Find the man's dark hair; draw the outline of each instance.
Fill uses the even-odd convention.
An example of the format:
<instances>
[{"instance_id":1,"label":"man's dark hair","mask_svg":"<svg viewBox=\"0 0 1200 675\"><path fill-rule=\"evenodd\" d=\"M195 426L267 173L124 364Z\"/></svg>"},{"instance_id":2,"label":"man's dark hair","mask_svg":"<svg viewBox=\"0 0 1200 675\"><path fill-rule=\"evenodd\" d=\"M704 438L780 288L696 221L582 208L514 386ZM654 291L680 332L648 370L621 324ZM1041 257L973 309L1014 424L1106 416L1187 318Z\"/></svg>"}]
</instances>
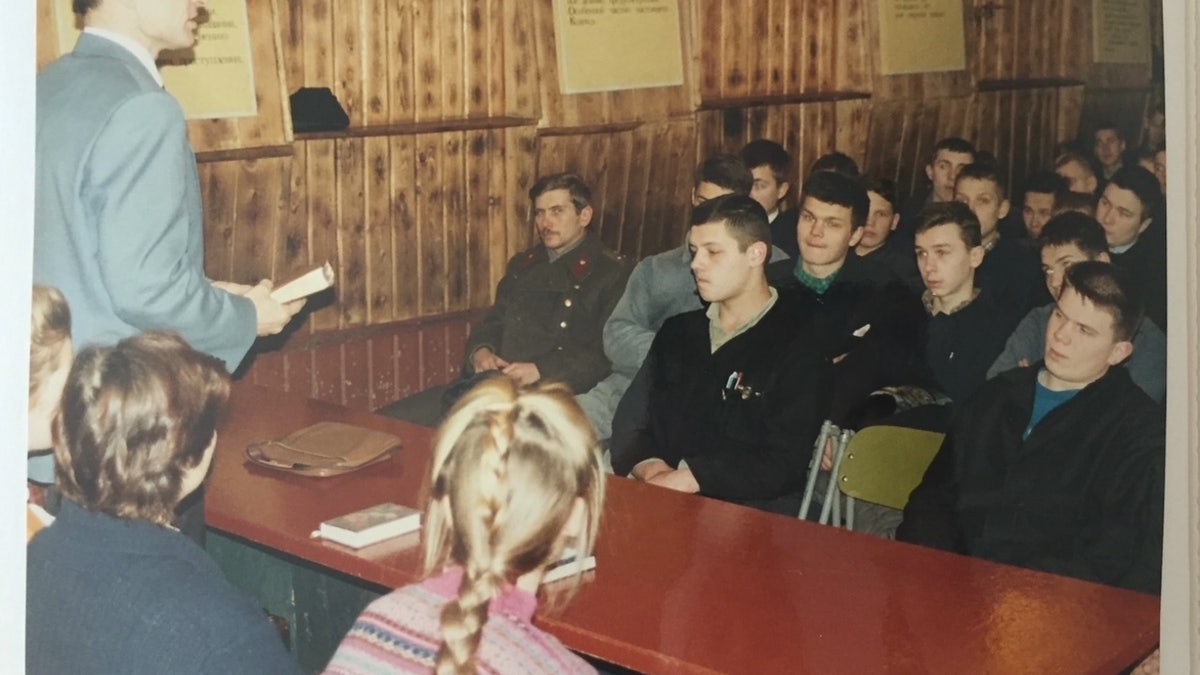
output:
<instances>
[{"instance_id":1,"label":"man's dark hair","mask_svg":"<svg viewBox=\"0 0 1200 675\"><path fill-rule=\"evenodd\" d=\"M1052 246L1074 245L1090 259L1094 259L1103 253L1107 253L1109 249L1103 228L1094 218L1075 211L1069 211L1054 216L1047 222L1038 239L1039 248Z\"/></svg>"},{"instance_id":2,"label":"man's dark hair","mask_svg":"<svg viewBox=\"0 0 1200 675\"><path fill-rule=\"evenodd\" d=\"M1008 188L1006 178L1001 174L994 162L976 162L963 167L956 179L956 184L965 179L971 179L992 182L996 187L999 196L1003 200L1008 198Z\"/></svg>"},{"instance_id":3,"label":"man's dark hair","mask_svg":"<svg viewBox=\"0 0 1200 675\"><path fill-rule=\"evenodd\" d=\"M948 137L940 139L936 142L929 156L927 164L932 165L936 159L939 152L943 150L955 153L971 154L973 162L976 154L976 149L970 142L960 137Z\"/></svg>"},{"instance_id":4,"label":"man's dark hair","mask_svg":"<svg viewBox=\"0 0 1200 675\"><path fill-rule=\"evenodd\" d=\"M1110 178L1109 183L1121 189L1133 192L1142 205L1141 221L1147 218L1154 218L1158 212L1162 201L1162 192L1156 177L1141 166L1131 165L1122 167Z\"/></svg>"},{"instance_id":5,"label":"man's dark hair","mask_svg":"<svg viewBox=\"0 0 1200 675\"><path fill-rule=\"evenodd\" d=\"M869 192L874 192L878 194L886 201L890 204L894 212L898 212L900 204L898 198L896 184L893 180L886 178L868 174L863 176L862 181L865 189Z\"/></svg>"},{"instance_id":6,"label":"man's dark hair","mask_svg":"<svg viewBox=\"0 0 1200 675\"><path fill-rule=\"evenodd\" d=\"M1068 182L1065 178L1058 174L1050 171L1039 171L1030 175L1026 180L1024 192L1027 193L1033 192L1033 193L1057 195L1068 191Z\"/></svg>"},{"instance_id":7,"label":"man's dark hair","mask_svg":"<svg viewBox=\"0 0 1200 675\"><path fill-rule=\"evenodd\" d=\"M869 197L860 180L833 171L819 171L810 174L802 186L800 202L800 208L803 209L807 199L811 198L825 203L837 205L851 209L852 230L861 227L865 224L869 214Z\"/></svg>"},{"instance_id":8,"label":"man's dark hair","mask_svg":"<svg viewBox=\"0 0 1200 675\"><path fill-rule=\"evenodd\" d=\"M692 226L723 222L729 235L738 242L740 251L744 251L754 242L764 242L768 248L772 245L768 216L764 208L755 200L745 195L733 193L724 195L706 201L693 208L691 220Z\"/></svg>"},{"instance_id":9,"label":"man's dark hair","mask_svg":"<svg viewBox=\"0 0 1200 675\"><path fill-rule=\"evenodd\" d=\"M568 190L573 205L577 213L590 206L591 191L587 184L577 174L565 172L543 176L536 181L529 191L529 196L531 203L545 193L551 191L562 189Z\"/></svg>"},{"instance_id":10,"label":"man's dark hair","mask_svg":"<svg viewBox=\"0 0 1200 675\"><path fill-rule=\"evenodd\" d=\"M1143 315L1143 306L1132 280L1126 271L1110 263L1099 261L1078 262L1068 268L1064 277L1063 291L1071 287L1085 299L1112 316L1115 337L1120 341L1132 340L1137 331Z\"/></svg>"},{"instance_id":11,"label":"man's dark hair","mask_svg":"<svg viewBox=\"0 0 1200 675\"><path fill-rule=\"evenodd\" d=\"M939 226L952 224L957 226L963 241L969 249L982 245L982 237L980 221L966 204L956 202L937 202L929 204L922 210L920 221L914 231L914 236Z\"/></svg>"},{"instance_id":12,"label":"man's dark hair","mask_svg":"<svg viewBox=\"0 0 1200 675\"><path fill-rule=\"evenodd\" d=\"M101 0L72 0L72 9L75 14L81 16L86 15L90 10L94 9L99 5Z\"/></svg>"},{"instance_id":13,"label":"man's dark hair","mask_svg":"<svg viewBox=\"0 0 1200 675\"><path fill-rule=\"evenodd\" d=\"M1054 194L1053 215L1057 215L1069 212L1075 212L1095 218L1098 197L1093 194L1067 191Z\"/></svg>"},{"instance_id":14,"label":"man's dark hair","mask_svg":"<svg viewBox=\"0 0 1200 675\"><path fill-rule=\"evenodd\" d=\"M777 142L766 139L753 140L741 149L740 156L748 170L752 170L762 166L768 166L777 182L787 182L792 162L790 154Z\"/></svg>"},{"instance_id":15,"label":"man's dark hair","mask_svg":"<svg viewBox=\"0 0 1200 675\"><path fill-rule=\"evenodd\" d=\"M704 160L696 167L694 185L698 186L703 182L708 182L741 195L748 195L753 185L753 177L747 165L737 156L730 154L718 154Z\"/></svg>"},{"instance_id":16,"label":"man's dark hair","mask_svg":"<svg viewBox=\"0 0 1200 675\"><path fill-rule=\"evenodd\" d=\"M810 174L822 171L827 171L841 174L853 178L860 178L861 174L857 163L848 155L839 151L832 151L821 156L814 161L809 170Z\"/></svg>"},{"instance_id":17,"label":"man's dark hair","mask_svg":"<svg viewBox=\"0 0 1200 675\"><path fill-rule=\"evenodd\" d=\"M1092 137L1094 138L1097 133L1104 130L1111 130L1114 132L1118 139L1124 142L1126 140L1125 135L1116 123L1111 120L1100 120L1093 127Z\"/></svg>"}]
</instances>

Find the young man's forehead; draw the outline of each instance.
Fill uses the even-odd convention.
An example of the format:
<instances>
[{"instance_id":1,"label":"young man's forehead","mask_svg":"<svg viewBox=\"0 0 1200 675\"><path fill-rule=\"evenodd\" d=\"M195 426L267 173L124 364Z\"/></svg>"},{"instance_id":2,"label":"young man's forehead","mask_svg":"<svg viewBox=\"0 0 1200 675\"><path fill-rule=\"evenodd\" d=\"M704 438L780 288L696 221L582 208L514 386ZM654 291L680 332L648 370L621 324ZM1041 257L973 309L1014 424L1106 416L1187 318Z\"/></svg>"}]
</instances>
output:
<instances>
[{"instance_id":1,"label":"young man's forehead","mask_svg":"<svg viewBox=\"0 0 1200 675\"><path fill-rule=\"evenodd\" d=\"M1075 260L1090 260L1091 258L1074 242L1067 242L1060 244L1048 244L1043 246L1040 253L1043 264L1047 264L1066 259Z\"/></svg>"},{"instance_id":2,"label":"young man's forehead","mask_svg":"<svg viewBox=\"0 0 1200 675\"><path fill-rule=\"evenodd\" d=\"M688 235L688 243L693 246L700 246L712 244L725 244L734 241L726 226L727 222L723 219L691 226Z\"/></svg>"},{"instance_id":3,"label":"young man's forehead","mask_svg":"<svg viewBox=\"0 0 1200 675\"><path fill-rule=\"evenodd\" d=\"M1144 206L1137 194L1133 191L1122 188L1111 183L1105 188L1104 197L1116 207L1134 210L1140 214Z\"/></svg>"},{"instance_id":4,"label":"young man's forehead","mask_svg":"<svg viewBox=\"0 0 1200 675\"><path fill-rule=\"evenodd\" d=\"M1111 311L1097 305L1070 286L1064 286L1056 304L1060 312L1068 319L1076 323L1093 329L1102 333L1107 332L1112 334L1114 327L1114 317Z\"/></svg>"},{"instance_id":5,"label":"young man's forehead","mask_svg":"<svg viewBox=\"0 0 1200 675\"><path fill-rule=\"evenodd\" d=\"M917 248L929 248L952 244L956 242L965 248L966 244L962 236L962 226L954 222L949 222L930 227L917 233L914 238Z\"/></svg>"},{"instance_id":6,"label":"young man's forehead","mask_svg":"<svg viewBox=\"0 0 1200 675\"><path fill-rule=\"evenodd\" d=\"M813 196L806 196L801 207L803 211L809 212L816 216L828 218L840 218L848 221L852 219L852 207L823 201Z\"/></svg>"},{"instance_id":7,"label":"young man's forehead","mask_svg":"<svg viewBox=\"0 0 1200 675\"><path fill-rule=\"evenodd\" d=\"M963 177L961 175L956 182L956 190L973 194L986 193L991 193L999 197L999 185L993 180L989 178Z\"/></svg>"},{"instance_id":8,"label":"young man's forehead","mask_svg":"<svg viewBox=\"0 0 1200 675\"><path fill-rule=\"evenodd\" d=\"M944 161L954 164L970 164L975 160L971 153L957 151L943 148L938 150L934 157L933 164Z\"/></svg>"},{"instance_id":9,"label":"young man's forehead","mask_svg":"<svg viewBox=\"0 0 1200 675\"><path fill-rule=\"evenodd\" d=\"M1048 209L1052 209L1055 196L1053 193L1033 191L1031 190L1025 193L1025 204L1029 206L1043 207Z\"/></svg>"}]
</instances>

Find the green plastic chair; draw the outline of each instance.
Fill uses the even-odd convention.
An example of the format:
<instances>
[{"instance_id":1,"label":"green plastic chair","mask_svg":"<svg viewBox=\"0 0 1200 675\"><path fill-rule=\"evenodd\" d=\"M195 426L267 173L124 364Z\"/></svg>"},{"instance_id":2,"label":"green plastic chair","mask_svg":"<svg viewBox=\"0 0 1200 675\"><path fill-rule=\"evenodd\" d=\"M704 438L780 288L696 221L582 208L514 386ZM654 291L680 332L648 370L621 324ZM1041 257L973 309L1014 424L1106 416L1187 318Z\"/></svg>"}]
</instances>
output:
<instances>
[{"instance_id":1,"label":"green plastic chair","mask_svg":"<svg viewBox=\"0 0 1200 675\"><path fill-rule=\"evenodd\" d=\"M944 434L897 426L879 425L864 428L853 435L836 469L838 489L846 496L845 528L853 530L854 500L862 500L900 510L904 508L912 491L921 481L926 470L942 444Z\"/></svg>"}]
</instances>

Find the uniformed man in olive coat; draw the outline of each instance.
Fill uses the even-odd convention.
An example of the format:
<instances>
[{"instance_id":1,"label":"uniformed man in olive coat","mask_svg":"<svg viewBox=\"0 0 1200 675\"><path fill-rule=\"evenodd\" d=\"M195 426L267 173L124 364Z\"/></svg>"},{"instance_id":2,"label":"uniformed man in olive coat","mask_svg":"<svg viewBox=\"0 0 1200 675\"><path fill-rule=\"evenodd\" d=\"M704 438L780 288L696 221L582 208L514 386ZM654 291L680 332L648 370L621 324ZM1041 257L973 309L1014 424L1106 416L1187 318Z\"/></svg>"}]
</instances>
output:
<instances>
[{"instance_id":1,"label":"uniformed man in olive coat","mask_svg":"<svg viewBox=\"0 0 1200 675\"><path fill-rule=\"evenodd\" d=\"M530 190L533 223L540 243L512 258L497 288L495 304L479 325L473 329L466 346L462 377L446 387L436 387L381 408L378 413L433 426L444 411L482 375L491 372L507 376L524 385L546 379L564 382L578 393L587 391L611 372L611 365L604 352L602 336L603 326L623 293L631 267L621 257L605 248L596 235L587 229L593 215L590 189L580 177L568 172L541 177Z\"/></svg>"},{"instance_id":2,"label":"uniformed man in olive coat","mask_svg":"<svg viewBox=\"0 0 1200 675\"><path fill-rule=\"evenodd\" d=\"M630 268L618 255L604 248L598 237L587 229L593 216L589 188L578 175L563 173L541 177L530 190L533 223L541 243L513 257L497 288L495 305L467 341L464 375L496 370L525 385L545 378L565 382L576 392L585 392L610 373L611 366L603 351L602 332L604 324L623 292Z\"/></svg>"}]
</instances>

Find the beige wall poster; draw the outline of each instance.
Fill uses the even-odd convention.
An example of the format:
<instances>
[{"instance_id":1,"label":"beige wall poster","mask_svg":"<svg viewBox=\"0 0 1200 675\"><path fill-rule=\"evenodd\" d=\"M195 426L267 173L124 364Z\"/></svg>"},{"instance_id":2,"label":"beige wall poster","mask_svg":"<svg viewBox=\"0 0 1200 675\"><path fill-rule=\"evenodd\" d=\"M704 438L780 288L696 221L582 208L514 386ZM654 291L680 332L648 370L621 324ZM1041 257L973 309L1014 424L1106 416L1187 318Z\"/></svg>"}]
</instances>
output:
<instances>
[{"instance_id":1,"label":"beige wall poster","mask_svg":"<svg viewBox=\"0 0 1200 675\"><path fill-rule=\"evenodd\" d=\"M568 94L679 85L683 84L683 63L678 0L554 0L557 51L561 90Z\"/></svg>"},{"instance_id":2,"label":"beige wall poster","mask_svg":"<svg viewBox=\"0 0 1200 675\"><path fill-rule=\"evenodd\" d=\"M1115 63L1144 64L1149 62L1150 54L1149 15L1145 0L1093 0L1093 39L1094 61L1101 63Z\"/></svg>"},{"instance_id":3,"label":"beige wall poster","mask_svg":"<svg viewBox=\"0 0 1200 675\"><path fill-rule=\"evenodd\" d=\"M965 70L966 64L962 0L879 0L881 72L886 75Z\"/></svg>"},{"instance_id":4,"label":"beige wall poster","mask_svg":"<svg viewBox=\"0 0 1200 675\"><path fill-rule=\"evenodd\" d=\"M205 119L256 116L257 110L246 0L207 0L208 19L198 29L196 46L190 50L163 53L159 61L165 88L178 99L188 119ZM81 30L68 2L55 2L59 54L72 50Z\"/></svg>"}]
</instances>

